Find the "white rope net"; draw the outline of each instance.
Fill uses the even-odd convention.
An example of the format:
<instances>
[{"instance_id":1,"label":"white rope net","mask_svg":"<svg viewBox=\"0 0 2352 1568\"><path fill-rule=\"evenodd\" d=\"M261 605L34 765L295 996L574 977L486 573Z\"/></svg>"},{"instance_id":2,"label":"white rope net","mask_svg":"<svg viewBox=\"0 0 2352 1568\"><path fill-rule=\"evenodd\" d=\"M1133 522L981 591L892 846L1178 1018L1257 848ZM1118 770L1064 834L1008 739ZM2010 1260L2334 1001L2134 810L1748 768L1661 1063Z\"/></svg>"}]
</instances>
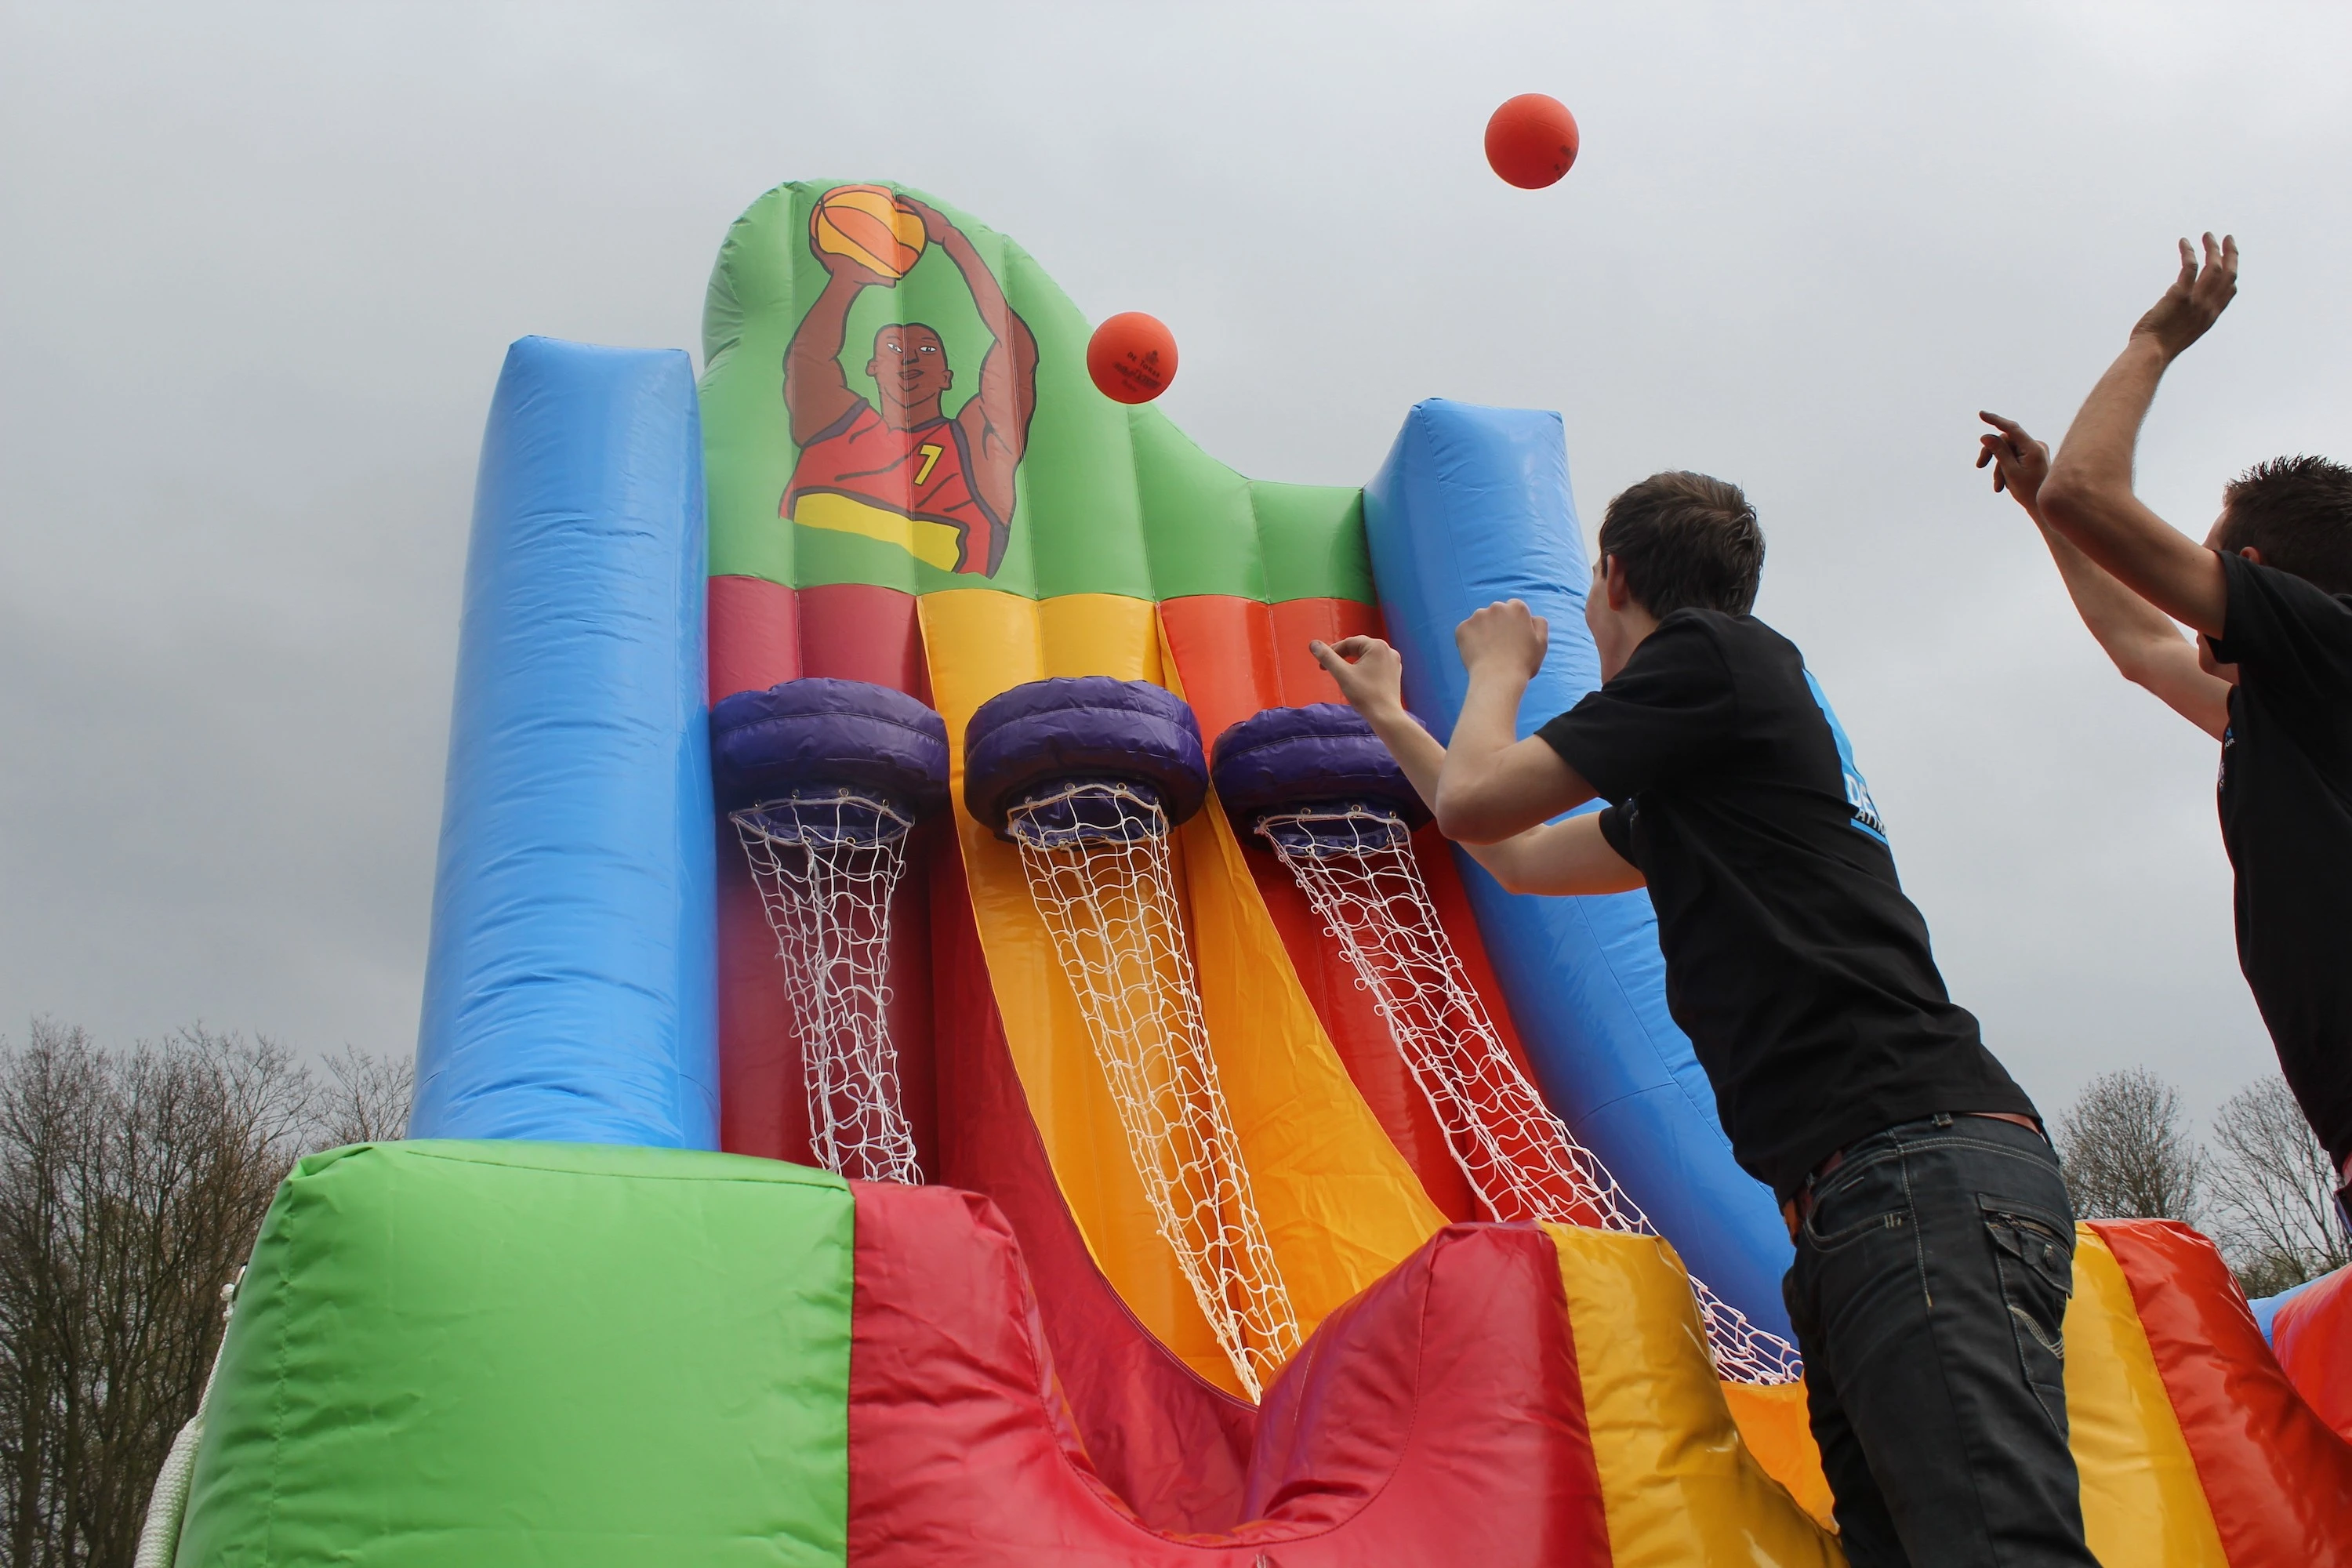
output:
<instances>
[{"instance_id":1,"label":"white rope net","mask_svg":"<svg viewBox=\"0 0 2352 1568\"><path fill-rule=\"evenodd\" d=\"M1253 1400L1298 1346L1297 1316L1264 1231L1209 1044L1177 895L1165 814L1150 792L1122 784L1085 781L1056 784L1013 807L1009 821L1034 903L1045 919L1117 1106L1129 1151L1153 1214L1213 1331Z\"/></svg>"},{"instance_id":2,"label":"white rope net","mask_svg":"<svg viewBox=\"0 0 2352 1568\"><path fill-rule=\"evenodd\" d=\"M1356 972L1435 1115L1473 1191L1497 1220L1563 1222L1623 1233L1656 1235L1639 1207L1544 1103L1505 1046L1436 914L1412 848L1410 830L1395 814L1375 807L1339 804L1265 815L1255 827L1292 874ZM1756 1326L1695 1277L1692 1281L1718 1373L1727 1380L1762 1384L1793 1383L1802 1374L1796 1347Z\"/></svg>"},{"instance_id":3,"label":"white rope net","mask_svg":"<svg viewBox=\"0 0 2352 1568\"><path fill-rule=\"evenodd\" d=\"M785 987L802 1039L814 1155L825 1169L854 1179L919 1184L923 1180L900 1093L897 1054L888 1028L888 952L892 895L903 874L910 816L890 802L845 791L800 793L731 814L778 946Z\"/></svg>"}]
</instances>

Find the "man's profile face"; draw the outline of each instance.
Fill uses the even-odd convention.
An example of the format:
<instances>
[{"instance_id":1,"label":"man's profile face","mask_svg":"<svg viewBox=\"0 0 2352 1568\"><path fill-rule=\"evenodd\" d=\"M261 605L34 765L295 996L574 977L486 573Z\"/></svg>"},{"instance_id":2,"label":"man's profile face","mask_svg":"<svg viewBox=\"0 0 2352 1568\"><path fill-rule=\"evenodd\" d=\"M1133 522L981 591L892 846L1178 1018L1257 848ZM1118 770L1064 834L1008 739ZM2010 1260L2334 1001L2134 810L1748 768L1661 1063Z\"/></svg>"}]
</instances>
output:
<instances>
[{"instance_id":1,"label":"man's profile face","mask_svg":"<svg viewBox=\"0 0 2352 1568\"><path fill-rule=\"evenodd\" d=\"M866 370L875 379L885 401L904 407L919 406L937 398L953 384L943 344L937 331L922 324L893 324L877 330Z\"/></svg>"}]
</instances>

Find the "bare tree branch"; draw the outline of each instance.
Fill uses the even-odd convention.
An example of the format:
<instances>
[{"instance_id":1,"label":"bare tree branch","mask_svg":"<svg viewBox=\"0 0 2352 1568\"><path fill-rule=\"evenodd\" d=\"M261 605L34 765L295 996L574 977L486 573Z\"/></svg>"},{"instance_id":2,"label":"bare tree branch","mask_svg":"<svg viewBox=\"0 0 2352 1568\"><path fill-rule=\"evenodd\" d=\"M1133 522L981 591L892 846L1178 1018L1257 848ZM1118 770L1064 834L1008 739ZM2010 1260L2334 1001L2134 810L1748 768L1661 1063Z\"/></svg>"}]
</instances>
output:
<instances>
[{"instance_id":1,"label":"bare tree branch","mask_svg":"<svg viewBox=\"0 0 2352 1568\"><path fill-rule=\"evenodd\" d=\"M2077 1217L2157 1217L2200 1223L2208 1158L2189 1131L2178 1091L2146 1068L2104 1074L2094 1079L2058 1121L2056 1143Z\"/></svg>"},{"instance_id":2,"label":"bare tree branch","mask_svg":"<svg viewBox=\"0 0 2352 1568\"><path fill-rule=\"evenodd\" d=\"M280 1044L194 1026L121 1054L101 1050L80 1030L37 1019L22 1050L0 1041L0 1538L12 1568L130 1568L150 1488L173 1436L195 1408L220 1334L219 1292L247 1257L256 1228L289 1165L304 1148L396 1132L404 1117L405 1066L350 1052L329 1068L337 1087L323 1092L305 1065Z\"/></svg>"},{"instance_id":3,"label":"bare tree branch","mask_svg":"<svg viewBox=\"0 0 2352 1568\"><path fill-rule=\"evenodd\" d=\"M340 1055L324 1058L331 1083L320 1086L312 1142L320 1148L403 1139L414 1104L414 1059L406 1057L376 1058L347 1045Z\"/></svg>"},{"instance_id":4,"label":"bare tree branch","mask_svg":"<svg viewBox=\"0 0 2352 1568\"><path fill-rule=\"evenodd\" d=\"M2283 1079L2273 1076L2249 1087L2225 1102L2214 1119L2213 1141L2220 1150L2211 1166L2212 1188L2223 1247L2250 1298L2275 1293L2352 1262L2352 1251L2332 1205L2335 1177L2324 1148L2314 1135Z\"/></svg>"}]
</instances>

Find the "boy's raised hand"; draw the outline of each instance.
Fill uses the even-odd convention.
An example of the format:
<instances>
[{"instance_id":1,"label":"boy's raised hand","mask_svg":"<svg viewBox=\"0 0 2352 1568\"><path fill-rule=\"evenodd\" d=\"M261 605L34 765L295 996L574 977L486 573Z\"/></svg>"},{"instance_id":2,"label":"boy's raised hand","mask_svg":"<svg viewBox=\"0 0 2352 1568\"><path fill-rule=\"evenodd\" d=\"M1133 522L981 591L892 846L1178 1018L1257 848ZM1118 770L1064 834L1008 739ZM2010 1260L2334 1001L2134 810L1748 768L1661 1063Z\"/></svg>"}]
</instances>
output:
<instances>
[{"instance_id":1,"label":"boy's raised hand","mask_svg":"<svg viewBox=\"0 0 2352 1568\"><path fill-rule=\"evenodd\" d=\"M2151 339L2169 360L2182 353L2211 327L2234 296L2240 262L2233 237L2226 236L2218 243L2210 232L2202 236L2202 265L2196 248L2185 238L2178 242L2182 264L2179 275L2158 301L2134 326L2132 337Z\"/></svg>"},{"instance_id":2,"label":"boy's raised hand","mask_svg":"<svg viewBox=\"0 0 2352 1568\"><path fill-rule=\"evenodd\" d=\"M1531 680L1542 665L1548 647L1549 626L1547 619L1533 615L1525 602L1517 598L1487 605L1456 626L1456 645L1466 671L1474 676L1483 672L1524 681Z\"/></svg>"},{"instance_id":3,"label":"boy's raised hand","mask_svg":"<svg viewBox=\"0 0 2352 1568\"><path fill-rule=\"evenodd\" d=\"M2039 519L2038 500L2040 489L2051 468L2051 452L2047 445L2031 437L2019 423L1990 412L1980 411L1979 417L1996 429L1980 437L1980 451L1975 466L1979 469L1993 464L1995 493L2010 493L2030 515Z\"/></svg>"},{"instance_id":4,"label":"boy's raised hand","mask_svg":"<svg viewBox=\"0 0 2352 1568\"><path fill-rule=\"evenodd\" d=\"M1308 651L1335 681L1348 703L1369 721L1402 709L1402 658L1391 645L1376 637L1356 636L1341 639L1336 646L1311 639Z\"/></svg>"}]
</instances>

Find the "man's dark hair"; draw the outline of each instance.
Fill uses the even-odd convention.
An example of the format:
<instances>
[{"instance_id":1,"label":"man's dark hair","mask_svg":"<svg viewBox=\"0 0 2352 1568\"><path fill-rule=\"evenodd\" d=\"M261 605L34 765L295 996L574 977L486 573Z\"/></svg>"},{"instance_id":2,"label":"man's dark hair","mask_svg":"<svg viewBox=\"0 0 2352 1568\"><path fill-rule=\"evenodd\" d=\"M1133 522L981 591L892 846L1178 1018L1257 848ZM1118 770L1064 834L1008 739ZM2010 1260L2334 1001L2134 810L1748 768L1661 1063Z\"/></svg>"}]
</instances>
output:
<instances>
[{"instance_id":1,"label":"man's dark hair","mask_svg":"<svg viewBox=\"0 0 2352 1568\"><path fill-rule=\"evenodd\" d=\"M1766 544L1755 510L1738 486L1688 470L1655 474L1622 492L1610 502L1598 537L1601 555L1618 557L1634 599L1658 618L1682 607L1708 608L1733 615L1748 614L1757 596Z\"/></svg>"},{"instance_id":2,"label":"man's dark hair","mask_svg":"<svg viewBox=\"0 0 2352 1568\"><path fill-rule=\"evenodd\" d=\"M2263 563L2303 578L2332 595L2352 594L2352 468L2316 456L2280 457L2257 465L2225 489L2225 510L2218 538L2221 548L2232 553L2250 546L2257 550Z\"/></svg>"}]
</instances>

